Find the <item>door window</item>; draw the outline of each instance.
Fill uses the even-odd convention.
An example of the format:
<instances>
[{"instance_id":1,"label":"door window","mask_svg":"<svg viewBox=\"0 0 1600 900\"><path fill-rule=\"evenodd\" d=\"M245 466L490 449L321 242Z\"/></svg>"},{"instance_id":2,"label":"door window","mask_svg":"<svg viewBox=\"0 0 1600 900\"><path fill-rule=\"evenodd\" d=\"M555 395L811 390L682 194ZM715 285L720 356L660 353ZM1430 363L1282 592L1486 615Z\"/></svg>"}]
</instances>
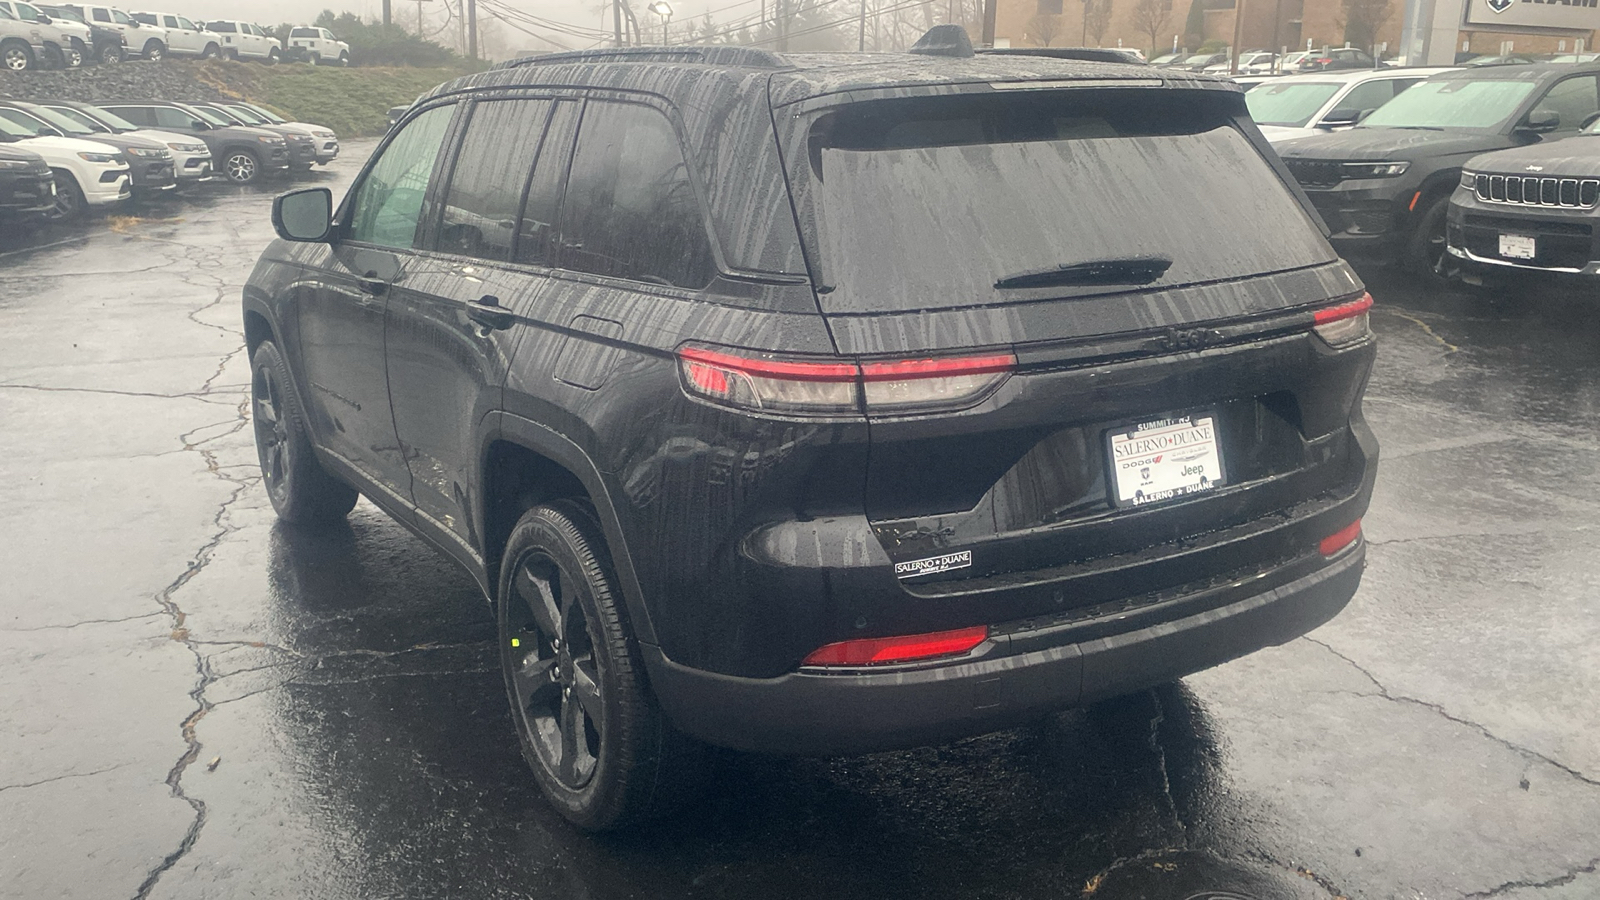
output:
<instances>
[{"instance_id":1,"label":"door window","mask_svg":"<svg viewBox=\"0 0 1600 900\"><path fill-rule=\"evenodd\" d=\"M564 268L658 284L697 289L705 287L716 274L699 204L688 175L688 168L675 131L661 112L643 105L591 102L584 114L570 172L563 209L558 264Z\"/></svg>"},{"instance_id":2,"label":"door window","mask_svg":"<svg viewBox=\"0 0 1600 900\"><path fill-rule=\"evenodd\" d=\"M113 20L118 24L127 25L133 24L131 18L125 13L120 10L112 9Z\"/></svg>"},{"instance_id":3,"label":"door window","mask_svg":"<svg viewBox=\"0 0 1600 900\"><path fill-rule=\"evenodd\" d=\"M537 156L552 103L547 100L495 100L475 104L443 202L437 248L443 252L461 254L496 261L509 261L525 187Z\"/></svg>"},{"instance_id":4,"label":"door window","mask_svg":"<svg viewBox=\"0 0 1600 900\"><path fill-rule=\"evenodd\" d=\"M410 248L414 243L426 193L444 136L454 110L453 104L429 109L409 122L384 151L354 194L348 237L353 240L399 249Z\"/></svg>"},{"instance_id":5,"label":"door window","mask_svg":"<svg viewBox=\"0 0 1600 900\"><path fill-rule=\"evenodd\" d=\"M1581 76L1567 79L1557 83L1539 102L1533 113L1554 112L1559 115L1560 121L1555 133L1575 133L1589 116L1600 110L1600 88L1596 88L1600 79L1595 76Z\"/></svg>"},{"instance_id":6,"label":"door window","mask_svg":"<svg viewBox=\"0 0 1600 900\"><path fill-rule=\"evenodd\" d=\"M176 17L177 27L184 30L196 31L200 30L199 26L194 22L183 17Z\"/></svg>"},{"instance_id":7,"label":"door window","mask_svg":"<svg viewBox=\"0 0 1600 900\"><path fill-rule=\"evenodd\" d=\"M1337 111L1357 113L1367 110L1374 110L1394 97L1394 82L1387 80L1376 80L1361 84L1351 89L1349 93L1337 103Z\"/></svg>"},{"instance_id":8,"label":"door window","mask_svg":"<svg viewBox=\"0 0 1600 900\"><path fill-rule=\"evenodd\" d=\"M155 107L153 111L156 127L174 128L184 130L196 130L200 123L195 117L181 110L170 107Z\"/></svg>"},{"instance_id":9,"label":"door window","mask_svg":"<svg viewBox=\"0 0 1600 900\"><path fill-rule=\"evenodd\" d=\"M94 21L108 23L112 21L108 10L101 8L91 10Z\"/></svg>"},{"instance_id":10,"label":"door window","mask_svg":"<svg viewBox=\"0 0 1600 900\"><path fill-rule=\"evenodd\" d=\"M578 122L578 103L563 100L557 104L547 129L519 221L520 232L516 249L516 260L521 263L542 266L553 265L555 261L556 233L567 166Z\"/></svg>"}]
</instances>

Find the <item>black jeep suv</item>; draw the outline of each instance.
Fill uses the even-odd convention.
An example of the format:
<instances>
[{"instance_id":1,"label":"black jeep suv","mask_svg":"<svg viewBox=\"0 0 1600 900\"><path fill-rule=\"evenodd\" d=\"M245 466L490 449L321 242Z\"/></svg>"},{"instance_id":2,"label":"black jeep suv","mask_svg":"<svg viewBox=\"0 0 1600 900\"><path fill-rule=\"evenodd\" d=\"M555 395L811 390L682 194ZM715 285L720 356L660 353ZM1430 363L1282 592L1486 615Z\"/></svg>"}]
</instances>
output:
<instances>
[{"instance_id":1,"label":"black jeep suv","mask_svg":"<svg viewBox=\"0 0 1600 900\"><path fill-rule=\"evenodd\" d=\"M1009 55L974 57L960 28L939 27L908 54L778 54L736 47L590 51L529 59L442 85L406 111L335 211L326 188L286 193L273 206L277 233L248 282L242 305L253 366L254 422L267 489L281 517L306 525L340 520L361 493L467 568L494 604L505 676L524 752L551 803L584 828L611 827L657 810L692 778L700 741L757 752L835 754L903 747L984 732L1173 679L1305 633L1336 614L1356 591L1365 558L1358 521L1369 503L1377 450L1359 403L1375 353L1362 283L1335 255L1230 83L1146 67Z\"/></svg>"},{"instance_id":2,"label":"black jeep suv","mask_svg":"<svg viewBox=\"0 0 1600 900\"><path fill-rule=\"evenodd\" d=\"M1277 149L1330 228L1334 247L1347 258L1399 263L1415 273L1430 277L1439 271L1446 249L1446 219L1451 195L1459 183L1464 162L1477 154L1570 137L1600 108L1600 65L1536 65L1487 67L1441 73L1419 83L1376 110L1353 129L1280 143Z\"/></svg>"}]
</instances>

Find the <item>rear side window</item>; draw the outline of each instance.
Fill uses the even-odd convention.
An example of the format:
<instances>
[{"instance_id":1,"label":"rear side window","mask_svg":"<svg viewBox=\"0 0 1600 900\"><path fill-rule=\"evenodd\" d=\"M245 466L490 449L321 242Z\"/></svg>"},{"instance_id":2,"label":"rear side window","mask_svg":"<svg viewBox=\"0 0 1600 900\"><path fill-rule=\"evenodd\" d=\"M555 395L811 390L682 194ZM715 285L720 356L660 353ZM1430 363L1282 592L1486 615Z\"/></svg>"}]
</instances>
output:
<instances>
[{"instance_id":1,"label":"rear side window","mask_svg":"<svg viewBox=\"0 0 1600 900\"><path fill-rule=\"evenodd\" d=\"M406 124L403 131L390 142L354 194L348 237L353 240L399 249L412 248L437 157L454 109L453 105L429 109Z\"/></svg>"},{"instance_id":2,"label":"rear side window","mask_svg":"<svg viewBox=\"0 0 1600 900\"><path fill-rule=\"evenodd\" d=\"M101 22L111 22L112 20L108 11L102 8L98 8L91 11L94 21Z\"/></svg>"},{"instance_id":3,"label":"rear side window","mask_svg":"<svg viewBox=\"0 0 1600 900\"><path fill-rule=\"evenodd\" d=\"M584 112L568 181L562 216L559 265L564 268L656 284L699 289L709 284L716 272L700 208L676 132L661 111L635 104L591 102Z\"/></svg>"},{"instance_id":4,"label":"rear side window","mask_svg":"<svg viewBox=\"0 0 1600 900\"><path fill-rule=\"evenodd\" d=\"M811 118L807 137L812 221L803 233L819 265L819 294L828 312L891 312L1023 302L1171 287L1241 278L1333 262L1336 257L1304 209L1233 120L1238 96L1220 92L1134 89L1061 91L945 96L852 104Z\"/></svg>"},{"instance_id":5,"label":"rear side window","mask_svg":"<svg viewBox=\"0 0 1600 900\"><path fill-rule=\"evenodd\" d=\"M144 127L155 127L157 122L154 110L147 107L114 107L107 107L108 111L124 119L133 124Z\"/></svg>"},{"instance_id":6,"label":"rear side window","mask_svg":"<svg viewBox=\"0 0 1600 900\"><path fill-rule=\"evenodd\" d=\"M189 130L195 129L198 123L195 117L181 110L169 107L157 107L153 109L154 123L157 127L165 127Z\"/></svg>"},{"instance_id":7,"label":"rear side window","mask_svg":"<svg viewBox=\"0 0 1600 900\"><path fill-rule=\"evenodd\" d=\"M533 169L552 104L549 100L496 100L475 104L442 205L437 250L497 261L509 261L525 187Z\"/></svg>"},{"instance_id":8,"label":"rear side window","mask_svg":"<svg viewBox=\"0 0 1600 900\"><path fill-rule=\"evenodd\" d=\"M215 22L209 23L207 27L211 32L230 34L235 33L235 27L231 22Z\"/></svg>"}]
</instances>

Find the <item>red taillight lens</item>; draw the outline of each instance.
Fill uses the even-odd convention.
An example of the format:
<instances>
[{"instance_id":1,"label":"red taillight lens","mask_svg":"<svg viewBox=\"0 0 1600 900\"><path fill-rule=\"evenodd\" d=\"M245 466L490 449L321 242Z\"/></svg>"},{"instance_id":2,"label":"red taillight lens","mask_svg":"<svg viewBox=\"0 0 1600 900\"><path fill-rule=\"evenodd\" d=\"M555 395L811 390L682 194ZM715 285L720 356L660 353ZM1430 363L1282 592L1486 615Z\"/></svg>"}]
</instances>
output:
<instances>
[{"instance_id":1,"label":"red taillight lens","mask_svg":"<svg viewBox=\"0 0 1600 900\"><path fill-rule=\"evenodd\" d=\"M678 354L685 387L697 396L735 408L813 415L859 414L863 405L868 412L882 414L926 412L971 405L1004 381L1016 367L1015 355L1008 353L966 357L867 362L784 360L744 356L698 347L683 347Z\"/></svg>"},{"instance_id":2,"label":"red taillight lens","mask_svg":"<svg viewBox=\"0 0 1600 900\"><path fill-rule=\"evenodd\" d=\"M1374 302L1369 292L1357 300L1318 310L1314 314L1314 330L1325 342L1335 347L1356 343L1369 337L1371 333L1368 313Z\"/></svg>"},{"instance_id":3,"label":"red taillight lens","mask_svg":"<svg viewBox=\"0 0 1600 900\"><path fill-rule=\"evenodd\" d=\"M1353 544L1361 535L1361 521L1358 520L1321 540L1319 544L1319 551L1324 556L1332 556Z\"/></svg>"},{"instance_id":4,"label":"red taillight lens","mask_svg":"<svg viewBox=\"0 0 1600 900\"><path fill-rule=\"evenodd\" d=\"M987 625L955 630L906 636L855 640L825 645L807 656L801 664L807 666L865 666L930 659L967 653L988 638Z\"/></svg>"}]
</instances>

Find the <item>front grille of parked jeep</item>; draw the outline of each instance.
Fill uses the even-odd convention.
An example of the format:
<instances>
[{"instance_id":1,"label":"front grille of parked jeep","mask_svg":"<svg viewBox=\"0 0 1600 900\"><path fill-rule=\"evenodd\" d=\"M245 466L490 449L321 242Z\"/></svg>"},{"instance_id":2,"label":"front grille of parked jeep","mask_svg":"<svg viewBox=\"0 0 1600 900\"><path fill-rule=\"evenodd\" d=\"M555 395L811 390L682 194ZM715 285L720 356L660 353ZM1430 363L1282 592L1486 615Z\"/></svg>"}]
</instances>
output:
<instances>
[{"instance_id":1,"label":"front grille of parked jeep","mask_svg":"<svg viewBox=\"0 0 1600 900\"><path fill-rule=\"evenodd\" d=\"M1577 179L1556 177L1480 174L1476 177L1474 189L1479 201L1534 206L1577 208L1595 208L1600 202L1600 178Z\"/></svg>"}]
</instances>

